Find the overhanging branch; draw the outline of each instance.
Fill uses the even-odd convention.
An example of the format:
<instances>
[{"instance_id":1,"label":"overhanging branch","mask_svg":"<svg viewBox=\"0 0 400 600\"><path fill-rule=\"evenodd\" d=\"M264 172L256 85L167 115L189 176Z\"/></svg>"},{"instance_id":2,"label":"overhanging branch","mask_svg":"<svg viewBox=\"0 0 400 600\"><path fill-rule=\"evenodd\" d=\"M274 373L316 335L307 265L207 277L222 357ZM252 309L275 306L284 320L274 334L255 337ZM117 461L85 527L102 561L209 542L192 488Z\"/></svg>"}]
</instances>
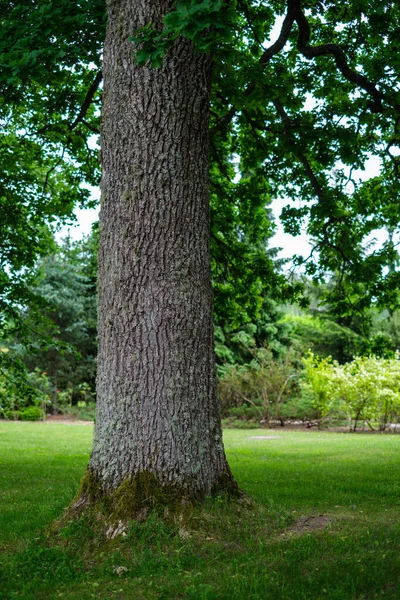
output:
<instances>
[{"instance_id":1,"label":"overhanging branch","mask_svg":"<svg viewBox=\"0 0 400 600\"><path fill-rule=\"evenodd\" d=\"M382 103L383 97L375 84L366 78L365 76L350 68L345 54L341 46L337 44L329 43L313 46L309 46L310 36L310 26L301 8L301 0L288 0L288 14L297 24L299 32L297 42L297 46L302 55L309 60L323 56L332 56L339 70L346 79L360 87L369 93L373 100L373 110L376 112L383 112L383 107Z\"/></svg>"},{"instance_id":2,"label":"overhanging branch","mask_svg":"<svg viewBox=\"0 0 400 600\"><path fill-rule=\"evenodd\" d=\"M101 82L103 77L102 72L103 71L99 71L96 76L93 82L89 88L87 92L86 96L78 114L75 120L69 126L70 130L75 129L79 123L83 121L96 93Z\"/></svg>"},{"instance_id":3,"label":"overhanging branch","mask_svg":"<svg viewBox=\"0 0 400 600\"><path fill-rule=\"evenodd\" d=\"M282 104L278 100L274 100L273 103L278 113L282 120L284 127L284 135L291 140L293 144L293 150L302 164L309 179L313 189L320 202L324 202L324 191L317 178L306 155L297 148L296 142L290 132L291 128L291 123L290 118Z\"/></svg>"}]
</instances>

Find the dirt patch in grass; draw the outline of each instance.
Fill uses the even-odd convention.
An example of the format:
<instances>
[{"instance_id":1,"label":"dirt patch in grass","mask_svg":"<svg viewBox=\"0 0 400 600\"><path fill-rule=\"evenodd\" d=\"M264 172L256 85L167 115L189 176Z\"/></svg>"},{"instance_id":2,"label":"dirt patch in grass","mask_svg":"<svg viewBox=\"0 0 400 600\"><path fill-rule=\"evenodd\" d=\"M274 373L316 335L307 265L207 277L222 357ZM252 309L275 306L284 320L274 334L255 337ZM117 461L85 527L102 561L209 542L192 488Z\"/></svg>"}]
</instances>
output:
<instances>
[{"instance_id":1,"label":"dirt patch in grass","mask_svg":"<svg viewBox=\"0 0 400 600\"><path fill-rule=\"evenodd\" d=\"M320 515L304 516L296 520L285 532L280 535L281 539L286 539L295 536L305 535L308 534L325 530L330 527L332 523L332 519L326 515Z\"/></svg>"}]
</instances>

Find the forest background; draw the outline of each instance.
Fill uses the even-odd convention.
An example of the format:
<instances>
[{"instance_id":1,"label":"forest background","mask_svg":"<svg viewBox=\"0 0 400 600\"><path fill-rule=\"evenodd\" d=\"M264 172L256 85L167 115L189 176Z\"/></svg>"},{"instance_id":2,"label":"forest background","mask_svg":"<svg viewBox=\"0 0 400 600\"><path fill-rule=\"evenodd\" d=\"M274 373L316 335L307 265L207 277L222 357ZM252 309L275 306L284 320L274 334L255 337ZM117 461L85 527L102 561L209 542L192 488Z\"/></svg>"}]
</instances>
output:
<instances>
[{"instance_id":1,"label":"forest background","mask_svg":"<svg viewBox=\"0 0 400 600\"><path fill-rule=\"evenodd\" d=\"M218 14L221 35L216 52L211 131L211 237L215 332L222 415L232 425L291 422L357 424L383 429L399 423L400 407L397 356L399 340L397 227L398 223L398 80L395 48L398 30L395 4L388 2L374 8L368 20L356 2L342 9L328 3L323 17L317 3L309 2L308 15L316 42L333 38L347 48L355 69L364 69L356 90L333 61L315 67L312 78L294 53L295 41L289 37L279 57L268 56L273 73L280 75L269 91L270 102L263 108L249 97L239 111L232 85L234 75L246 89L246 73L261 78L258 68L268 60L252 42L272 28L285 7L271 3L264 9L239 1L235 15L222 11L218 2L204 2L198 16L200 30L206 14ZM104 26L103 4L96 0L81 2L71 17L69 3L42 0L33 11L30 2L2 4L0 50L2 69L0 80L1 154L1 361L0 417L11 419L39 419L50 413L91 415L95 397L96 349L96 286L98 226L83 241L54 241L57 228L71 218L75 206L94 206L88 189L99 182L99 160L90 138L98 133L101 96L101 50ZM274 227L270 202L284 196L290 203L281 210L285 231L297 236L306 226L313 248L309 257L295 256L290 271L271 246ZM381 173L357 179L355 169L363 169L372 155L378 160ZM157 58L145 31L140 41L156 67ZM374 247L370 234L384 230L384 242ZM377 387L377 376L386 383ZM191 3L181 2L182 11Z\"/></svg>"}]
</instances>

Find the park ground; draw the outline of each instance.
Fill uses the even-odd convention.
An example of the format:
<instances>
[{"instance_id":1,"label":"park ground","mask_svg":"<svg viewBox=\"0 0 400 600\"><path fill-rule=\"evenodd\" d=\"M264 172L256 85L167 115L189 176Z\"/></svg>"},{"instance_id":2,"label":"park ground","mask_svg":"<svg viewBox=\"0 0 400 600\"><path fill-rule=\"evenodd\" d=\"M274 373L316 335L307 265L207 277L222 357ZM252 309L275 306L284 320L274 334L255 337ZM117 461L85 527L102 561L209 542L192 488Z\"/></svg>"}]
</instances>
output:
<instances>
[{"instance_id":1,"label":"park ground","mask_svg":"<svg viewBox=\"0 0 400 600\"><path fill-rule=\"evenodd\" d=\"M60 532L53 527L78 489L90 453L92 426L61 423L0 422L0 599L131 600L151 599L164 600L281 600L313 599L344 600L400 599L400 435L360 435L312 431L262 430L225 430L225 442L229 461L239 485L254 502L250 505L227 502L223 497L214 499L186 514L161 515L154 512L141 521L132 522L126 535L110 540L101 537L85 519L68 523Z\"/></svg>"}]
</instances>

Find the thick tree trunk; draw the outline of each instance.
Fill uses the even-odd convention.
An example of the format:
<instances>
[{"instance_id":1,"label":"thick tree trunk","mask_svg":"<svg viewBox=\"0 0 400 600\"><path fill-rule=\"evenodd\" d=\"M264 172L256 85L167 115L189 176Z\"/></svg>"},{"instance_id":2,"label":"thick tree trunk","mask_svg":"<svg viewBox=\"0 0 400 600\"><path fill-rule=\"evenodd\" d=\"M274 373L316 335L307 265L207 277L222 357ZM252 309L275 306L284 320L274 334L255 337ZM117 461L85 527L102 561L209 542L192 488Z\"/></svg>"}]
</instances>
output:
<instances>
[{"instance_id":1,"label":"thick tree trunk","mask_svg":"<svg viewBox=\"0 0 400 600\"><path fill-rule=\"evenodd\" d=\"M129 482L135 482L130 493L135 493L148 476L161 487L172 488L191 497L202 498L224 485L235 487L224 454L216 389L212 318L212 300L209 245L208 150L208 119L212 61L208 55L196 53L189 42L179 39L159 69L136 67L130 35L148 22L158 27L170 5L169 0L110 0L108 4L108 25L104 56L104 87L102 129L102 197L99 265L99 345L96 424L93 451L87 475L95 479L107 495Z\"/></svg>"}]
</instances>

